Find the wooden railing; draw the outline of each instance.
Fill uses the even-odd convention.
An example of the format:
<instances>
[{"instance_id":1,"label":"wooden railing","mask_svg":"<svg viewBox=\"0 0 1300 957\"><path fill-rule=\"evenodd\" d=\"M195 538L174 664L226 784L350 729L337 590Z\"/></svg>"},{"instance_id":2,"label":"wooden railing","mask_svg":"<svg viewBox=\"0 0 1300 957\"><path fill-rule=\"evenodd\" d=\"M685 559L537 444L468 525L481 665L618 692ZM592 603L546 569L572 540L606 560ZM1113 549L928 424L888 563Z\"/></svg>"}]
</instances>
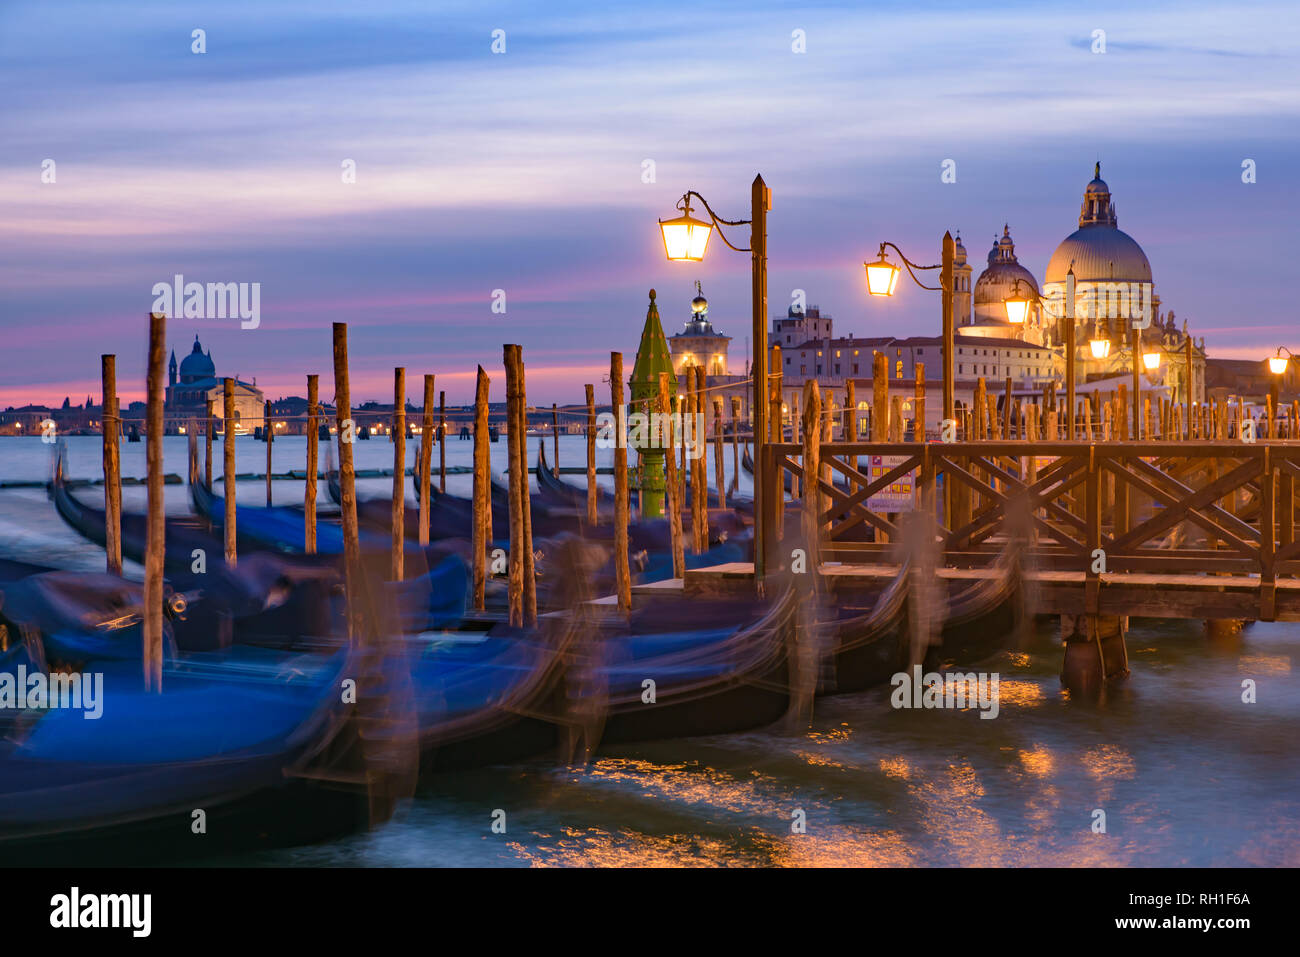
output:
<instances>
[{"instance_id":1,"label":"wooden railing","mask_svg":"<svg viewBox=\"0 0 1300 957\"><path fill-rule=\"evenodd\" d=\"M903 533L898 514L870 507L875 496L902 483L911 484L910 509L932 513L943 561L949 566L980 567L1002 554L1009 539L1018 537L1036 568L1084 572L1090 579L1104 572L1144 572L1179 575L1230 574L1260 577L1262 617L1268 617L1276 578L1300 574L1300 546L1295 529L1297 480L1300 476L1300 442L1282 440L1169 442L1032 442L995 440L945 443L821 443L818 486L824 496L819 547L823 561L882 562ZM765 447L760 479L780 489L788 472L795 492L805 487L801 445L783 442ZM780 567L782 523L774 511L761 519L771 524L772 567Z\"/></svg>"}]
</instances>

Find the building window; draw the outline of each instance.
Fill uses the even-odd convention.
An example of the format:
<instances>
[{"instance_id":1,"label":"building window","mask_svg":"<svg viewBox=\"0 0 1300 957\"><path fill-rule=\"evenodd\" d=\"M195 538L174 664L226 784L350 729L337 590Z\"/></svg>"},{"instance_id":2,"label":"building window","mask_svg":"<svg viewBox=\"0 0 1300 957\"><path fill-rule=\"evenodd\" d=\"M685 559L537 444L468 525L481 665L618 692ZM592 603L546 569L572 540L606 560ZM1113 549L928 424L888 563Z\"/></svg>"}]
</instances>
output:
<instances>
[{"instance_id":1,"label":"building window","mask_svg":"<svg viewBox=\"0 0 1300 957\"><path fill-rule=\"evenodd\" d=\"M900 358L896 363L896 379L903 379L903 363Z\"/></svg>"},{"instance_id":2,"label":"building window","mask_svg":"<svg viewBox=\"0 0 1300 957\"><path fill-rule=\"evenodd\" d=\"M840 364L836 362L835 367L835 374L840 374Z\"/></svg>"},{"instance_id":3,"label":"building window","mask_svg":"<svg viewBox=\"0 0 1300 957\"><path fill-rule=\"evenodd\" d=\"M806 365L801 364L800 369L800 376L806 376Z\"/></svg>"},{"instance_id":4,"label":"building window","mask_svg":"<svg viewBox=\"0 0 1300 957\"><path fill-rule=\"evenodd\" d=\"M958 370L960 374L961 373L964 374L964 364L959 364Z\"/></svg>"},{"instance_id":5,"label":"building window","mask_svg":"<svg viewBox=\"0 0 1300 957\"><path fill-rule=\"evenodd\" d=\"M791 364L791 359L789 356L785 356L785 365L788 365L787 366Z\"/></svg>"},{"instance_id":6,"label":"building window","mask_svg":"<svg viewBox=\"0 0 1300 957\"><path fill-rule=\"evenodd\" d=\"M859 373L859 364L854 362L853 367L853 372L855 375Z\"/></svg>"}]
</instances>

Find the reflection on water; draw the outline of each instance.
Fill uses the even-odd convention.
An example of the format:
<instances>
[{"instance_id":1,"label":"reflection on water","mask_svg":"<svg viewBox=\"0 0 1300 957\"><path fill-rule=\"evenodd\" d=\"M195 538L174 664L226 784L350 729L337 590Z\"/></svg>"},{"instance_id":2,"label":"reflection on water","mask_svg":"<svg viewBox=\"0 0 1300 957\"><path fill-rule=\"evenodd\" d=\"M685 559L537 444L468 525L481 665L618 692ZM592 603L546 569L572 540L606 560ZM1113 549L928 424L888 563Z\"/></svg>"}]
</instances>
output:
<instances>
[{"instance_id":1,"label":"reflection on water","mask_svg":"<svg viewBox=\"0 0 1300 957\"><path fill-rule=\"evenodd\" d=\"M399 816L381 829L316 846L240 857L236 862L308 865L677 866L755 865L760 866L1300 866L1300 695L1293 665L1300 645L1300 625L1256 624L1229 638L1207 639L1200 622L1133 622L1129 638L1131 675L1097 703L1071 698L1058 684L1061 650L1053 627L1043 626L1033 642L959 669L1000 674L1000 709L997 719L981 720L978 710L894 710L886 687L819 700L804 726L778 726L736 735L654 743L612 751L585 767L560 766L545 756L524 764L433 776ZM40 490L0 490L0 551L74 567L101 567L103 557L62 526ZM386 443L369 443L374 468L392 451ZM493 811L506 812L506 833L492 833ZM1092 833L1095 810L1105 810L1107 833ZM1255 682L1256 704L1241 701L1245 679ZM169 487L173 507L184 511L183 489ZM277 494L293 499L295 483L277 483ZM567 461L581 461L579 437ZM791 830L801 811L807 833Z\"/></svg>"}]
</instances>

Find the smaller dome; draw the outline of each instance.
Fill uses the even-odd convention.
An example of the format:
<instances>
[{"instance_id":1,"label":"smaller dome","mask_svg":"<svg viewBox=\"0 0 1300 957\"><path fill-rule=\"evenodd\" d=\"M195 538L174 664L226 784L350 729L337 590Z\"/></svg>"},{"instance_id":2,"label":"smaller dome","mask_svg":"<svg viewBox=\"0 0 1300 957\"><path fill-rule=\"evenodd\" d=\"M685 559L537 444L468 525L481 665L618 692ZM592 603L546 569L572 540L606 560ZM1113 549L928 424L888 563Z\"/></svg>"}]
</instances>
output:
<instances>
[{"instance_id":1,"label":"smaller dome","mask_svg":"<svg viewBox=\"0 0 1300 957\"><path fill-rule=\"evenodd\" d=\"M698 313L707 312L708 302L703 296L696 296L691 303L691 308L693 313Z\"/></svg>"},{"instance_id":2,"label":"smaller dome","mask_svg":"<svg viewBox=\"0 0 1300 957\"><path fill-rule=\"evenodd\" d=\"M182 360L179 367L179 373L181 380L186 382L195 380L215 377L215 366L209 355L204 354L197 335L191 353Z\"/></svg>"}]
</instances>

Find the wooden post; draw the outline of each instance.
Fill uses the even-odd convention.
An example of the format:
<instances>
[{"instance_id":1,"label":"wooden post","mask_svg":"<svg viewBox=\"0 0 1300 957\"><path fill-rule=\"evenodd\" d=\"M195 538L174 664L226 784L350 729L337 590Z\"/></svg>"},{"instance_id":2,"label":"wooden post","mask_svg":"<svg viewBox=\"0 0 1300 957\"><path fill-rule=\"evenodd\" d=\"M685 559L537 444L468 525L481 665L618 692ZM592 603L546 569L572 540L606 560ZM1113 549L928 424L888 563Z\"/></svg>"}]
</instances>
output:
<instances>
[{"instance_id":1,"label":"wooden post","mask_svg":"<svg viewBox=\"0 0 1300 957\"><path fill-rule=\"evenodd\" d=\"M492 546L492 517L490 499L489 435L488 414L490 381L481 365L477 368L473 464L473 523L472 560L473 600L475 610L483 611L485 607L485 565L487 552Z\"/></svg>"},{"instance_id":2,"label":"wooden post","mask_svg":"<svg viewBox=\"0 0 1300 957\"><path fill-rule=\"evenodd\" d=\"M799 392L791 395L791 406L792 442L801 444L800 429L800 411ZM792 474L791 479L790 494L792 499L800 498L800 478ZM779 519L779 526L784 527L784 517Z\"/></svg>"},{"instance_id":3,"label":"wooden post","mask_svg":"<svg viewBox=\"0 0 1300 957\"><path fill-rule=\"evenodd\" d=\"M117 401L115 374L115 355L106 354L101 356L102 398L102 414L101 418L103 471L105 480L104 493L106 524L105 541L107 574L120 576L122 572L121 524L120 445L119 441L120 417Z\"/></svg>"},{"instance_id":4,"label":"wooden post","mask_svg":"<svg viewBox=\"0 0 1300 957\"><path fill-rule=\"evenodd\" d=\"M986 402L987 389L985 377L981 376L977 378L972 407L974 418L974 439L983 440L987 438L985 426Z\"/></svg>"},{"instance_id":5,"label":"wooden post","mask_svg":"<svg viewBox=\"0 0 1300 957\"><path fill-rule=\"evenodd\" d=\"M211 492L213 466L212 455L212 445L215 419L214 414L214 401L209 397L205 402L205 453L204 482L206 490Z\"/></svg>"},{"instance_id":6,"label":"wooden post","mask_svg":"<svg viewBox=\"0 0 1300 957\"><path fill-rule=\"evenodd\" d=\"M559 444L558 443L559 432L558 427L558 405L553 402L552 410L553 442L554 460L552 464L552 474L558 478L560 471Z\"/></svg>"},{"instance_id":7,"label":"wooden post","mask_svg":"<svg viewBox=\"0 0 1300 957\"><path fill-rule=\"evenodd\" d=\"M423 400L421 424L420 464L417 470L419 513L418 541L421 546L427 546L429 542L429 535L431 500L431 477L432 449L435 438L434 428L433 405L435 386L435 376L431 374L424 374ZM441 436L437 436L441 446L445 441ZM443 455L440 462L446 462Z\"/></svg>"},{"instance_id":8,"label":"wooden post","mask_svg":"<svg viewBox=\"0 0 1300 957\"><path fill-rule=\"evenodd\" d=\"M307 379L306 476L304 499L304 537L306 554L315 554L317 541L317 479L319 444L319 396L318 375L310 374Z\"/></svg>"},{"instance_id":9,"label":"wooden post","mask_svg":"<svg viewBox=\"0 0 1300 957\"><path fill-rule=\"evenodd\" d=\"M718 503L719 508L726 509L725 475L722 439L723 415L723 399L715 396L712 401L713 415L713 438L715 482L717 487Z\"/></svg>"},{"instance_id":10,"label":"wooden post","mask_svg":"<svg viewBox=\"0 0 1300 957\"><path fill-rule=\"evenodd\" d=\"M1002 437L1008 440L1012 439L1011 421L1011 415L1013 391L1013 381L1011 376L1005 378L1002 420ZM1073 422L1073 416L1071 412L1070 421Z\"/></svg>"},{"instance_id":11,"label":"wooden post","mask_svg":"<svg viewBox=\"0 0 1300 957\"><path fill-rule=\"evenodd\" d=\"M520 487L522 502L524 545L524 579L523 583L524 621L528 627L535 627L537 623L536 577L531 520L531 494L529 478L529 460L527 440L528 414L526 391L526 369L520 346L516 346L516 356L518 383L518 415L519 423L518 438L523 480Z\"/></svg>"},{"instance_id":12,"label":"wooden post","mask_svg":"<svg viewBox=\"0 0 1300 957\"><path fill-rule=\"evenodd\" d=\"M694 457L691 462L693 551L697 554L703 554L708 548L708 501L707 460L704 454L707 432L705 425L705 374L702 366L696 366L694 372L694 386L691 403L692 407L691 432ZM779 429L780 420L778 403L776 421Z\"/></svg>"},{"instance_id":13,"label":"wooden post","mask_svg":"<svg viewBox=\"0 0 1300 957\"><path fill-rule=\"evenodd\" d=\"M336 322L332 324L337 438L341 497L340 509L344 543L344 566L350 640L357 644L362 638L361 620L362 608L360 590L361 574L358 521L357 517L353 447L355 436L355 424L351 417L348 357L347 323Z\"/></svg>"},{"instance_id":14,"label":"wooden post","mask_svg":"<svg viewBox=\"0 0 1300 957\"><path fill-rule=\"evenodd\" d=\"M669 413L671 405L667 372L660 372L659 376L658 393L656 407L662 414L666 434L656 438L669 450L665 456L666 476L666 492L665 513L669 526L674 579L684 577L684 550L681 520L682 505L677 482L675 448L676 437L672 419Z\"/></svg>"},{"instance_id":15,"label":"wooden post","mask_svg":"<svg viewBox=\"0 0 1300 957\"><path fill-rule=\"evenodd\" d=\"M731 404L732 441L733 455L733 476L738 484L740 471L740 431L742 402L739 396L731 396Z\"/></svg>"},{"instance_id":16,"label":"wooden post","mask_svg":"<svg viewBox=\"0 0 1300 957\"><path fill-rule=\"evenodd\" d=\"M446 423L445 390L439 390L439 422L437 440L439 447L440 469L440 492L446 494L446 449L445 444L447 432Z\"/></svg>"},{"instance_id":17,"label":"wooden post","mask_svg":"<svg viewBox=\"0 0 1300 957\"><path fill-rule=\"evenodd\" d=\"M223 481L225 560L229 566L234 567L237 561L236 536L236 490L235 467L235 420L234 379L228 377L223 379Z\"/></svg>"},{"instance_id":18,"label":"wooden post","mask_svg":"<svg viewBox=\"0 0 1300 957\"><path fill-rule=\"evenodd\" d=\"M615 562L617 602L619 610L626 614L631 610L631 587L628 545L629 502L625 424L623 369L623 355L618 352L611 352L611 369L610 373L611 403L616 425L614 458L615 506ZM671 448L666 458L672 455Z\"/></svg>"},{"instance_id":19,"label":"wooden post","mask_svg":"<svg viewBox=\"0 0 1300 957\"><path fill-rule=\"evenodd\" d=\"M598 490L596 478L596 418L594 394L594 384L585 384L585 393L587 408L586 441L587 493L587 521L592 526L598 525Z\"/></svg>"},{"instance_id":20,"label":"wooden post","mask_svg":"<svg viewBox=\"0 0 1300 957\"><path fill-rule=\"evenodd\" d=\"M395 367L394 372L394 410L392 428L393 432L394 462L391 507L391 558L390 573L392 581L402 581L404 577L405 512L405 480L406 396L404 367Z\"/></svg>"},{"instance_id":21,"label":"wooden post","mask_svg":"<svg viewBox=\"0 0 1300 957\"><path fill-rule=\"evenodd\" d=\"M269 509L273 505L272 484L273 462L272 454L274 436L270 401L264 401L264 424L263 428L266 447L266 477L265 481L266 491L266 505Z\"/></svg>"},{"instance_id":22,"label":"wooden post","mask_svg":"<svg viewBox=\"0 0 1300 957\"><path fill-rule=\"evenodd\" d=\"M150 313L147 377L147 536L145 563L143 643L143 676L145 689L161 693L163 650L163 605L165 538L163 451L164 409L164 368L166 317L161 313Z\"/></svg>"},{"instance_id":23,"label":"wooden post","mask_svg":"<svg viewBox=\"0 0 1300 957\"><path fill-rule=\"evenodd\" d=\"M854 380L846 377L845 388L845 402L842 419L842 442L857 442L856 415L856 384Z\"/></svg>"},{"instance_id":24,"label":"wooden post","mask_svg":"<svg viewBox=\"0 0 1300 957\"><path fill-rule=\"evenodd\" d=\"M820 571L820 517L823 510L823 495L817 477L821 470L820 456L821 436L821 410L820 391L814 378L804 383L803 438L803 467L807 480L803 497L802 524L803 535L806 551L807 571L812 577L814 590Z\"/></svg>"},{"instance_id":25,"label":"wooden post","mask_svg":"<svg viewBox=\"0 0 1300 957\"><path fill-rule=\"evenodd\" d=\"M889 433L888 364L887 356L878 351L873 354L873 397L872 420L872 442L887 442Z\"/></svg>"},{"instance_id":26,"label":"wooden post","mask_svg":"<svg viewBox=\"0 0 1300 957\"><path fill-rule=\"evenodd\" d=\"M518 627L523 625L523 598L524 564L522 485L527 479L527 463L522 460L518 432L521 427L519 419L519 385L517 367L519 345L504 345L504 363L507 385L507 444L509 460L508 475L508 493L510 532L510 546L508 560L508 619L511 626Z\"/></svg>"}]
</instances>

